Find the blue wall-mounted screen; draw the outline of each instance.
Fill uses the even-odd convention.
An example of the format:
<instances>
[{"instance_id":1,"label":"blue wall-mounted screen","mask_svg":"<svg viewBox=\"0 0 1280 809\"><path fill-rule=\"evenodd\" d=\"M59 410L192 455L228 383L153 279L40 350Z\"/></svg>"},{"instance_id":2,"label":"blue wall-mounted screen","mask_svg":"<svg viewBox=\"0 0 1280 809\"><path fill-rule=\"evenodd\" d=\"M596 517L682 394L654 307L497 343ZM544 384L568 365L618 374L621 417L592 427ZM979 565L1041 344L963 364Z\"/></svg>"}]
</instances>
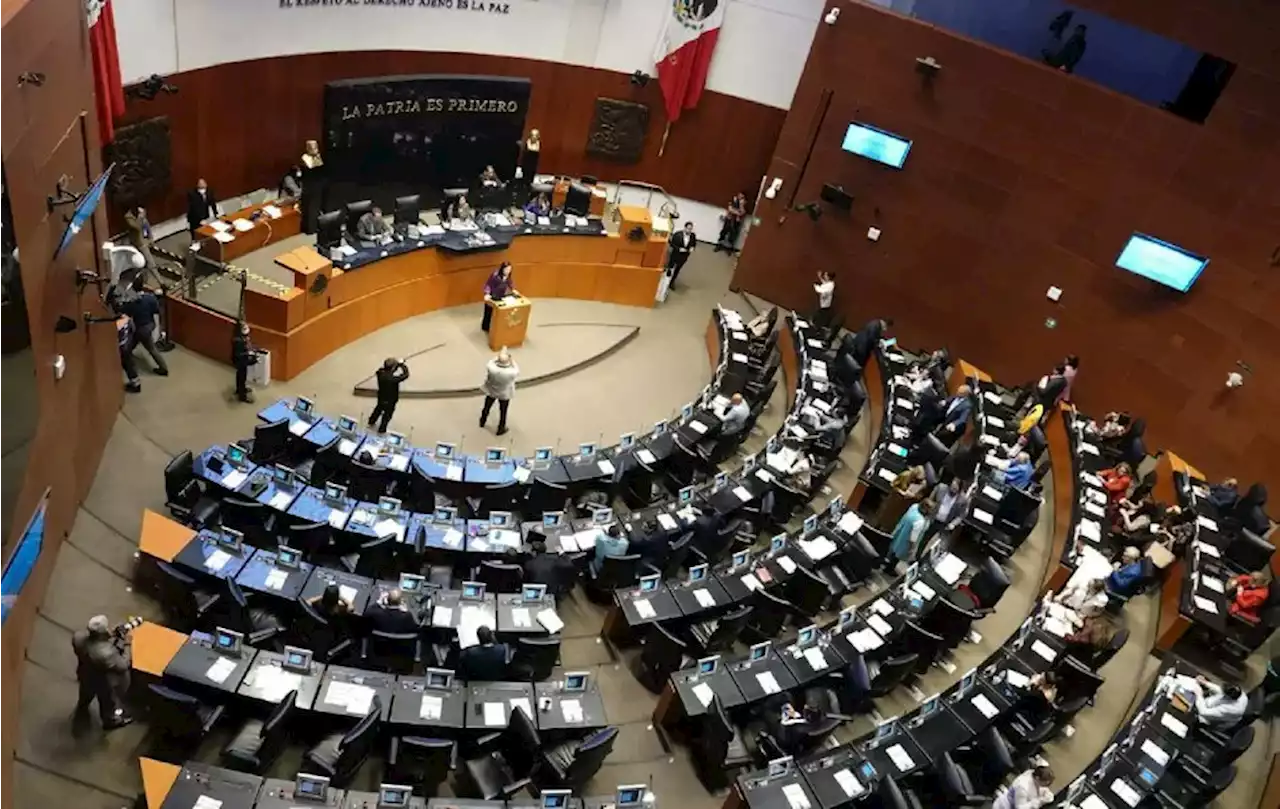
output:
<instances>
[{"instance_id":1,"label":"blue wall-mounted screen","mask_svg":"<svg viewBox=\"0 0 1280 809\"><path fill-rule=\"evenodd\" d=\"M1210 260L1191 253L1176 246L1136 232L1130 239L1116 260L1116 266L1183 292L1187 291L1194 283Z\"/></svg>"},{"instance_id":2,"label":"blue wall-mounted screen","mask_svg":"<svg viewBox=\"0 0 1280 809\"><path fill-rule=\"evenodd\" d=\"M896 168L902 168L913 141L865 124L854 122L849 125L842 146L844 150Z\"/></svg>"}]
</instances>

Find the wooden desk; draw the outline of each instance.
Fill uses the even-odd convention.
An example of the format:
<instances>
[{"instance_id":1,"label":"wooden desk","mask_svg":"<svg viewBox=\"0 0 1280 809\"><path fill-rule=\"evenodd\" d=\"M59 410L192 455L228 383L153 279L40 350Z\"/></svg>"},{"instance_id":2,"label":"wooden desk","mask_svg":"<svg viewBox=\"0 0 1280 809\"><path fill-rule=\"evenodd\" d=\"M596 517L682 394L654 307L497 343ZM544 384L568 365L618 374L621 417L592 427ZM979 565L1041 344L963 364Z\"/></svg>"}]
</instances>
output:
<instances>
[{"instance_id":1,"label":"wooden desk","mask_svg":"<svg viewBox=\"0 0 1280 809\"><path fill-rule=\"evenodd\" d=\"M139 761L147 809L161 809L169 793L181 772L181 766L143 757Z\"/></svg>"},{"instance_id":2,"label":"wooden desk","mask_svg":"<svg viewBox=\"0 0 1280 809\"><path fill-rule=\"evenodd\" d=\"M139 549L143 553L165 562L172 562L177 556L197 535L196 531L150 509L144 509L141 535L139 541Z\"/></svg>"},{"instance_id":3,"label":"wooden desk","mask_svg":"<svg viewBox=\"0 0 1280 809\"><path fill-rule=\"evenodd\" d=\"M218 219L230 225L237 219L251 220L254 226L248 231L236 231L233 225L227 233L235 237L231 242L223 243L213 238L216 232L209 224L203 225L196 230L196 238L205 240L201 250L207 256L222 262L229 262L250 252L299 234L301 230L301 216L296 202L281 203L277 201L269 201L223 215ZM253 221L252 216L270 205L275 205L281 211L281 217L274 219L264 212L259 219Z\"/></svg>"},{"instance_id":4,"label":"wooden desk","mask_svg":"<svg viewBox=\"0 0 1280 809\"><path fill-rule=\"evenodd\" d=\"M592 192L589 207L589 216L604 216L607 199L607 195L603 188L589 184L585 184ZM553 208L563 208L570 182L567 178L559 178L554 185L550 201Z\"/></svg>"},{"instance_id":5,"label":"wooden desk","mask_svg":"<svg viewBox=\"0 0 1280 809\"><path fill-rule=\"evenodd\" d=\"M1051 416L1044 428L1054 489L1053 506L1053 524L1051 540L1051 554L1042 585L1042 593L1047 590L1060 591L1069 579L1072 571L1061 563L1067 542L1071 540L1072 518L1077 501L1076 480L1074 474L1068 430L1070 426L1067 406L1061 405Z\"/></svg>"},{"instance_id":6,"label":"wooden desk","mask_svg":"<svg viewBox=\"0 0 1280 809\"><path fill-rule=\"evenodd\" d=\"M652 307L662 271L665 239L633 242L614 236L547 235L518 237L504 250L454 253L431 247L391 256L345 273L335 268L324 290L295 287L281 294L247 290L245 304L254 344L272 352L272 377L289 380L339 348L392 323L441 308L480 304L485 279L503 260L513 263L516 288L529 298L558 297ZM229 360L234 319L192 302L175 298L169 302L169 329L174 339L189 349L226 364ZM312 264L300 264L299 250L313 252L310 248L298 248L287 260L295 272Z\"/></svg>"},{"instance_id":7,"label":"wooden desk","mask_svg":"<svg viewBox=\"0 0 1280 809\"><path fill-rule=\"evenodd\" d=\"M486 301L485 305L492 309L488 342L490 349L497 351L503 347L512 348L520 346L524 343L531 314L531 304L527 298L521 296L510 300Z\"/></svg>"},{"instance_id":8,"label":"wooden desk","mask_svg":"<svg viewBox=\"0 0 1280 809\"><path fill-rule=\"evenodd\" d=\"M1192 624L1192 620L1180 612L1182 588L1186 574L1186 562L1178 557L1166 570L1160 592L1159 611L1155 647L1159 651L1170 651ZM1174 480L1174 474L1179 473L1203 480L1203 474L1173 452L1165 451L1158 460L1156 468L1157 479L1153 491L1153 497L1158 502L1173 506L1180 502Z\"/></svg>"},{"instance_id":9,"label":"wooden desk","mask_svg":"<svg viewBox=\"0 0 1280 809\"><path fill-rule=\"evenodd\" d=\"M134 629L132 635L132 659L133 669L158 678L162 676L164 671L174 657L187 641L189 636L155 623L145 621Z\"/></svg>"},{"instance_id":10,"label":"wooden desk","mask_svg":"<svg viewBox=\"0 0 1280 809\"><path fill-rule=\"evenodd\" d=\"M980 369L964 360L960 359L956 364L962 376L961 381L976 377L981 382L993 382L992 378L986 373ZM961 382L956 382L957 387Z\"/></svg>"},{"instance_id":11,"label":"wooden desk","mask_svg":"<svg viewBox=\"0 0 1280 809\"><path fill-rule=\"evenodd\" d=\"M884 384L877 354L873 352L863 370L863 382L867 395L866 404L870 444L873 449L881 440L882 424L886 410L886 400ZM857 475L854 488L846 498L846 507L852 510L857 510L866 494L867 488L861 477L862 469L854 470Z\"/></svg>"}]
</instances>

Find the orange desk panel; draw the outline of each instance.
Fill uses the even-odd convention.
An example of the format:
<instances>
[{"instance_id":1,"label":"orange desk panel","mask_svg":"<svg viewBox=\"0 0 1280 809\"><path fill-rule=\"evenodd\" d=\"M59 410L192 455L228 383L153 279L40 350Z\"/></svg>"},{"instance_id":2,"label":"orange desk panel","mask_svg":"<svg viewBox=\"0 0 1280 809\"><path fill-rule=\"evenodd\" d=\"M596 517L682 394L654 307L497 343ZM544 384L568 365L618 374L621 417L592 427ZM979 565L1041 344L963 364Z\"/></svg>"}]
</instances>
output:
<instances>
[{"instance_id":1,"label":"orange desk panel","mask_svg":"<svg viewBox=\"0 0 1280 809\"><path fill-rule=\"evenodd\" d=\"M141 535L139 541L139 548L143 553L165 562L171 562L197 535L196 531L150 509L144 509Z\"/></svg>"},{"instance_id":2,"label":"orange desk panel","mask_svg":"<svg viewBox=\"0 0 1280 809\"><path fill-rule=\"evenodd\" d=\"M132 665L134 669L156 677L162 676L165 669L188 640L189 636L158 624L147 621L135 628L132 634Z\"/></svg>"},{"instance_id":3,"label":"orange desk panel","mask_svg":"<svg viewBox=\"0 0 1280 809\"><path fill-rule=\"evenodd\" d=\"M143 757L139 761L146 800L147 809L161 809L168 795L181 772L179 765Z\"/></svg>"}]
</instances>

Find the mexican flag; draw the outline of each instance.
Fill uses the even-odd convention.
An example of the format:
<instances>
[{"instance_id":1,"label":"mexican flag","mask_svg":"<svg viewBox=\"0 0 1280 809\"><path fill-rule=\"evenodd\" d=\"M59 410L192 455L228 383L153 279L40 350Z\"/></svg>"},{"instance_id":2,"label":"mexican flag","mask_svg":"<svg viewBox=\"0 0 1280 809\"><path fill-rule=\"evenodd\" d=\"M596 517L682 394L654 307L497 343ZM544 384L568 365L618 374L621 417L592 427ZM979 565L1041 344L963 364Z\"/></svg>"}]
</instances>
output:
<instances>
[{"instance_id":1,"label":"mexican flag","mask_svg":"<svg viewBox=\"0 0 1280 809\"><path fill-rule=\"evenodd\" d=\"M661 88L663 93L668 122L678 120L682 110L695 108L702 93L728 0L663 0L669 7L657 45L654 58Z\"/></svg>"}]
</instances>

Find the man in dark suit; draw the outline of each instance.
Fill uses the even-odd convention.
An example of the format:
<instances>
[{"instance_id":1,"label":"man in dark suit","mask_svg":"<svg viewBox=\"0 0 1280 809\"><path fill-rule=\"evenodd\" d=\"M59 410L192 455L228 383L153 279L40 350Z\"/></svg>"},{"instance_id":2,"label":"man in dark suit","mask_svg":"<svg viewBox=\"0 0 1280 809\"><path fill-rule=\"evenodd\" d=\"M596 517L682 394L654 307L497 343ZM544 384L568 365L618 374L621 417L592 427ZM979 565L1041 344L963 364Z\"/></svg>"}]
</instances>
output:
<instances>
[{"instance_id":1,"label":"man in dark suit","mask_svg":"<svg viewBox=\"0 0 1280 809\"><path fill-rule=\"evenodd\" d=\"M189 192L187 202L188 206L187 217L189 228L193 235L196 230L204 220L219 216L216 200L215 196L204 179L200 178L197 182L196 188Z\"/></svg>"},{"instance_id":2,"label":"man in dark suit","mask_svg":"<svg viewBox=\"0 0 1280 809\"><path fill-rule=\"evenodd\" d=\"M389 591L379 600L367 607L365 614L371 628L378 631L390 633L416 633L421 628L404 603L401 591L397 588Z\"/></svg>"},{"instance_id":3,"label":"man in dark suit","mask_svg":"<svg viewBox=\"0 0 1280 809\"><path fill-rule=\"evenodd\" d=\"M568 591L575 577L575 572L572 562L561 554L549 554L542 540L535 540L530 544L533 556L523 564L523 579L525 583L544 584L551 595L558 595Z\"/></svg>"},{"instance_id":4,"label":"man in dark suit","mask_svg":"<svg viewBox=\"0 0 1280 809\"><path fill-rule=\"evenodd\" d=\"M670 237L666 271L671 277L671 286L674 287L682 268L697 245L697 238L691 221L686 221L682 230L675 233Z\"/></svg>"},{"instance_id":5,"label":"man in dark suit","mask_svg":"<svg viewBox=\"0 0 1280 809\"><path fill-rule=\"evenodd\" d=\"M369 417L368 424L370 429L374 428L376 421L378 433L385 433L396 408L400 392L400 384L410 376L406 363L401 359L387 358L376 373L377 387L377 403Z\"/></svg>"},{"instance_id":6,"label":"man in dark suit","mask_svg":"<svg viewBox=\"0 0 1280 809\"><path fill-rule=\"evenodd\" d=\"M870 356L884 337L884 332L893 325L893 321L889 319L877 319L869 322L856 334L853 340L849 345L850 353L860 366L865 367Z\"/></svg>"},{"instance_id":7,"label":"man in dark suit","mask_svg":"<svg viewBox=\"0 0 1280 809\"><path fill-rule=\"evenodd\" d=\"M508 651L506 644L495 643L492 630L487 626L481 626L477 632L478 644L462 651L459 658L459 676L464 680L470 682L475 681L488 682L504 680L506 676Z\"/></svg>"},{"instance_id":8,"label":"man in dark suit","mask_svg":"<svg viewBox=\"0 0 1280 809\"><path fill-rule=\"evenodd\" d=\"M972 409L971 388L967 385L960 385L955 394L947 400L944 410L942 433L944 438L957 436L963 432Z\"/></svg>"}]
</instances>

